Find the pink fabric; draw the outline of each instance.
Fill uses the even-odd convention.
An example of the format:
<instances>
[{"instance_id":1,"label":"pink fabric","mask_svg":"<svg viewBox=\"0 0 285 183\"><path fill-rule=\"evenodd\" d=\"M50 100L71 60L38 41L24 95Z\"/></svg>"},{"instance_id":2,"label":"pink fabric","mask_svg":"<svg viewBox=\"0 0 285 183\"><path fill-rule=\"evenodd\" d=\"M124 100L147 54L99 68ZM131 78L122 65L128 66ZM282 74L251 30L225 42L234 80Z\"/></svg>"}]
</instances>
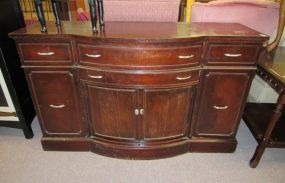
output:
<instances>
[{"instance_id":1,"label":"pink fabric","mask_svg":"<svg viewBox=\"0 0 285 183\"><path fill-rule=\"evenodd\" d=\"M273 31L277 28L279 13L279 5L273 2L261 0L223 0L219 1L214 1L210 3L194 3L192 7L191 16L191 22L229 22L240 23L251 28L268 35L272 35Z\"/></svg>"},{"instance_id":2,"label":"pink fabric","mask_svg":"<svg viewBox=\"0 0 285 183\"><path fill-rule=\"evenodd\" d=\"M161 22L176 22L178 19L180 0L150 0L146 1L138 0L105 0L104 3L105 21L149 21L154 22L152 21Z\"/></svg>"},{"instance_id":3,"label":"pink fabric","mask_svg":"<svg viewBox=\"0 0 285 183\"><path fill-rule=\"evenodd\" d=\"M279 8L279 4L271 1L265 0L219 0L215 1L212 1L207 4L209 6L214 5L212 6L221 5L231 5L242 4L246 4L248 6L256 6L263 7L268 8L266 7L272 8L270 7L275 8Z\"/></svg>"},{"instance_id":4,"label":"pink fabric","mask_svg":"<svg viewBox=\"0 0 285 183\"><path fill-rule=\"evenodd\" d=\"M88 12L77 12L77 20L80 21L86 21L90 20L90 13Z\"/></svg>"},{"instance_id":5,"label":"pink fabric","mask_svg":"<svg viewBox=\"0 0 285 183\"><path fill-rule=\"evenodd\" d=\"M37 23L39 21L36 19L25 19L25 25L29 25Z\"/></svg>"}]
</instances>

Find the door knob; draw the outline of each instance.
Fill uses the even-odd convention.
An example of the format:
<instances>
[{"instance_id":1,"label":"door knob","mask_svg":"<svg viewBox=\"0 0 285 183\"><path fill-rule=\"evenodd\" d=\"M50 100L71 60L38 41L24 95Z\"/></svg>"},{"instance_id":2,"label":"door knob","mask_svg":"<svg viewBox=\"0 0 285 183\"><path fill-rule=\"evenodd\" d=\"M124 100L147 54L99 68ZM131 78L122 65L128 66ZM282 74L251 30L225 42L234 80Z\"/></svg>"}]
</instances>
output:
<instances>
[{"instance_id":1,"label":"door knob","mask_svg":"<svg viewBox=\"0 0 285 183\"><path fill-rule=\"evenodd\" d=\"M139 113L141 114L139 115L144 115L144 109L140 109Z\"/></svg>"},{"instance_id":2,"label":"door knob","mask_svg":"<svg viewBox=\"0 0 285 183\"><path fill-rule=\"evenodd\" d=\"M137 117L140 113L139 109L135 109L134 112Z\"/></svg>"}]
</instances>

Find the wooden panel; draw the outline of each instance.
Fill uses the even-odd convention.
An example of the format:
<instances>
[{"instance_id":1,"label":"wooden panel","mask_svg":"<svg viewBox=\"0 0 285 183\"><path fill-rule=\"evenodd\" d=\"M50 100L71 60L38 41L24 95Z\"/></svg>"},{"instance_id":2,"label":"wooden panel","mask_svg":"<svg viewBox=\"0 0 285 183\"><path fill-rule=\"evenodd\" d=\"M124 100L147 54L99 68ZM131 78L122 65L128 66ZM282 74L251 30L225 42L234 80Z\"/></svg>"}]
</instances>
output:
<instances>
[{"instance_id":1,"label":"wooden panel","mask_svg":"<svg viewBox=\"0 0 285 183\"><path fill-rule=\"evenodd\" d=\"M149 67L154 66L160 66L179 65L183 66L190 65L198 65L201 58L202 52L202 45L200 44L194 43L190 45L173 46L168 44L147 45L147 47L142 45L138 46L133 45L133 46L120 45L116 46L108 45L90 45L78 44L79 59L82 64L86 63L95 64L106 65L110 65L114 64L117 66L145 66Z\"/></svg>"},{"instance_id":2,"label":"wooden panel","mask_svg":"<svg viewBox=\"0 0 285 183\"><path fill-rule=\"evenodd\" d=\"M46 63L46 62L55 64L70 63L72 60L72 55L70 45L66 43L20 43L19 46L19 50L22 57L23 64L41 64Z\"/></svg>"},{"instance_id":3,"label":"wooden panel","mask_svg":"<svg viewBox=\"0 0 285 183\"><path fill-rule=\"evenodd\" d=\"M80 115L78 105L77 90L76 92L74 76L71 71L32 71L28 74L31 85L32 91L34 95L34 99L37 108L40 121L43 129L44 135L54 135L52 136L61 135L83 135L83 130L80 123Z\"/></svg>"},{"instance_id":4,"label":"wooden panel","mask_svg":"<svg viewBox=\"0 0 285 183\"><path fill-rule=\"evenodd\" d=\"M255 45L235 44L225 45L225 43L209 43L207 50L208 49L206 56L206 60L207 64L220 64L227 65L231 64L240 65L242 64L251 65L255 64L259 51L259 45Z\"/></svg>"},{"instance_id":5,"label":"wooden panel","mask_svg":"<svg viewBox=\"0 0 285 183\"><path fill-rule=\"evenodd\" d=\"M143 122L144 140L157 140L169 138L176 138L186 136L187 131L190 123L190 119L189 118L192 111L192 101L194 93L193 87L186 87L188 88L166 89L153 90L147 89L145 90L144 99L144 107Z\"/></svg>"},{"instance_id":6,"label":"wooden panel","mask_svg":"<svg viewBox=\"0 0 285 183\"><path fill-rule=\"evenodd\" d=\"M79 71L80 79L81 79L98 83L104 83L120 85L133 85L131 86L138 85L160 85L158 86L165 85L174 85L190 83L195 83L199 81L199 75L200 71L198 70L191 71L169 72L154 72L146 74L142 73L144 72L139 73L133 72L135 73L125 72L107 72L95 70L88 70L82 69Z\"/></svg>"},{"instance_id":7,"label":"wooden panel","mask_svg":"<svg viewBox=\"0 0 285 183\"><path fill-rule=\"evenodd\" d=\"M237 73L232 73L224 71L210 71L205 74L203 82L201 98L198 115L198 118L195 129L195 135L202 136L215 136L226 137L234 135L238 124L239 123L242 107L245 101L245 99L248 89L248 85L250 81L250 77L248 73Z\"/></svg>"},{"instance_id":8,"label":"wooden panel","mask_svg":"<svg viewBox=\"0 0 285 183\"><path fill-rule=\"evenodd\" d=\"M135 90L131 89L116 89L106 88L90 85L88 85L87 88L88 97L86 101L88 105L90 122L92 127L91 132L92 135L116 139L126 139L124 140L132 139L136 139L137 135L137 118L135 115L134 111L136 107L136 94Z\"/></svg>"}]
</instances>

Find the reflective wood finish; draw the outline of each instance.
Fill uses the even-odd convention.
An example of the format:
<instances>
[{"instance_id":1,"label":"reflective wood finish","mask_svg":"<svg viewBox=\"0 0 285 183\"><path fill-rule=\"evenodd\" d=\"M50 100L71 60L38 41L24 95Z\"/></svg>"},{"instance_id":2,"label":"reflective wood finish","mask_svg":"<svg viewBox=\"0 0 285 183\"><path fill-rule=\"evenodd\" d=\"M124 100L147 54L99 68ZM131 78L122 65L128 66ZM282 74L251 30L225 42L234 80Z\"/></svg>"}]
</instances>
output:
<instances>
[{"instance_id":1,"label":"reflective wood finish","mask_svg":"<svg viewBox=\"0 0 285 183\"><path fill-rule=\"evenodd\" d=\"M42 144L45 150L87 150L108 156L132 159L150 159L168 157L187 152L234 152L237 142L235 138L245 100L255 69L256 59L265 42L268 38L250 29L238 24L202 23L187 24L183 23L167 23L105 22L105 29L95 34L91 33L91 23L63 22L61 31L53 24L48 24L48 33L41 33L38 25L32 25L11 34L18 44L18 50L21 56L23 67L29 80L30 87L44 133ZM29 44L43 46L25 48L21 46ZM46 55L37 55L41 51Z\"/></svg>"}]
</instances>

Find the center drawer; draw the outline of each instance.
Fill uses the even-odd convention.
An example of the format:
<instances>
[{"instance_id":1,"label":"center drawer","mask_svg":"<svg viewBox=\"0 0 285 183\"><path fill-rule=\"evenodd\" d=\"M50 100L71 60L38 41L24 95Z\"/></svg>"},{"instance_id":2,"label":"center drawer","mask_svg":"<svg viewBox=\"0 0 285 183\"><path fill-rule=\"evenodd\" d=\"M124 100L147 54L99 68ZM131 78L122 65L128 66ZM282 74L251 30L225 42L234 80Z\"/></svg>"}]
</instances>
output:
<instances>
[{"instance_id":1,"label":"center drawer","mask_svg":"<svg viewBox=\"0 0 285 183\"><path fill-rule=\"evenodd\" d=\"M198 65L201 59L202 51L202 43L196 43L192 45L181 45L175 46L168 44L148 44L147 46L143 45L139 46L135 45L105 45L89 45L79 43L77 47L79 55L80 64L84 65L93 64L97 64L103 66L132 67L153 67L160 66L158 67L190 66Z\"/></svg>"},{"instance_id":2,"label":"center drawer","mask_svg":"<svg viewBox=\"0 0 285 183\"><path fill-rule=\"evenodd\" d=\"M91 82L100 83L120 85L130 85L134 86L149 85L154 85L158 86L165 85L173 85L186 84L197 83L199 80L199 70L186 71L176 72L163 72L141 73L137 73L119 72L115 72L91 70L80 69L79 72L79 76L80 80L83 80Z\"/></svg>"}]
</instances>

